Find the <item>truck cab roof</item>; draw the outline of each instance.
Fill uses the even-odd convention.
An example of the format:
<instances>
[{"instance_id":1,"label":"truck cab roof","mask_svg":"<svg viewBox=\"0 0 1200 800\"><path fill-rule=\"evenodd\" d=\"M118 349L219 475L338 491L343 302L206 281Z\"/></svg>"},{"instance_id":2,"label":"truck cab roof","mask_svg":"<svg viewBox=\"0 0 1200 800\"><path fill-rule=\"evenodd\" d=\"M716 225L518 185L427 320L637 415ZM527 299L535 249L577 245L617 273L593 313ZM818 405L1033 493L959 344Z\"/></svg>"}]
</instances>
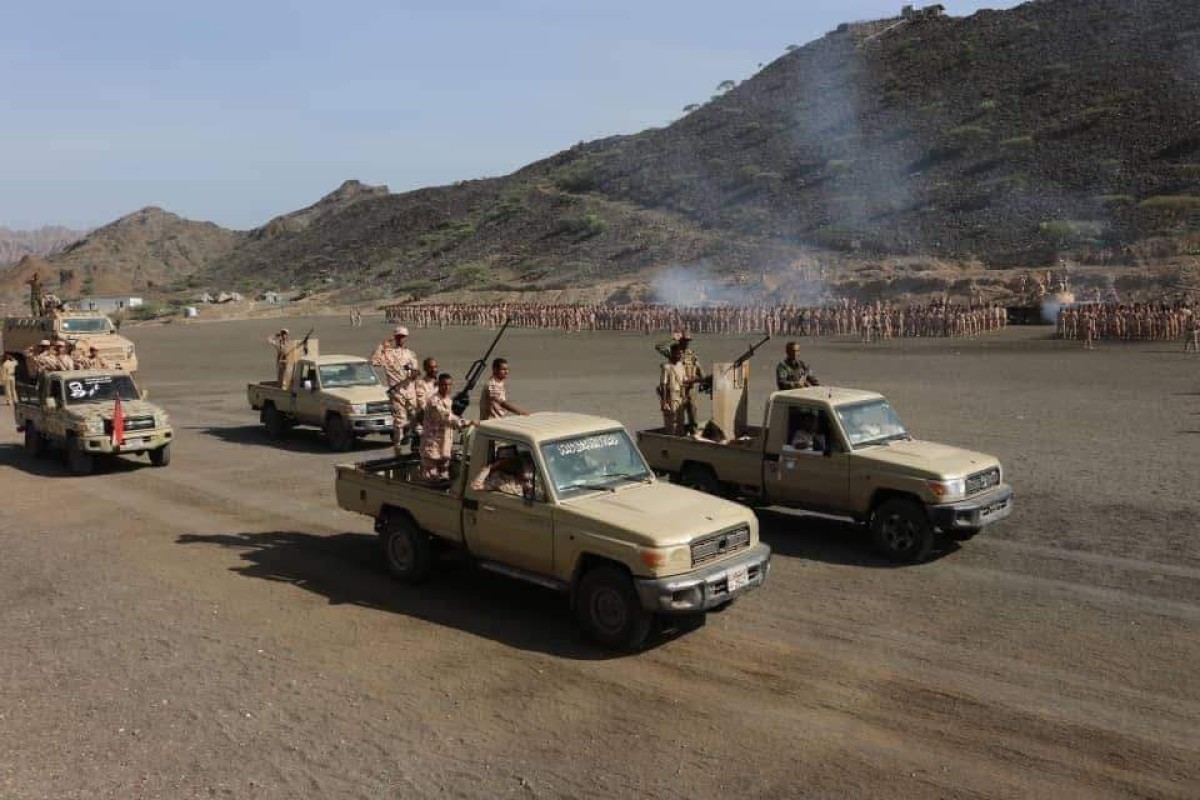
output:
<instances>
[{"instance_id":1,"label":"truck cab roof","mask_svg":"<svg viewBox=\"0 0 1200 800\"><path fill-rule=\"evenodd\" d=\"M319 366L338 364L357 363L368 363L367 359L359 356L349 355L322 355L316 358L303 357L299 360L312 362Z\"/></svg>"},{"instance_id":2,"label":"truck cab roof","mask_svg":"<svg viewBox=\"0 0 1200 800\"><path fill-rule=\"evenodd\" d=\"M491 419L480 423L478 430L489 435L502 436L519 436L534 442L548 441L623 427L619 421L591 415L565 412L540 412L525 416L509 416Z\"/></svg>"},{"instance_id":3,"label":"truck cab roof","mask_svg":"<svg viewBox=\"0 0 1200 800\"><path fill-rule=\"evenodd\" d=\"M773 402L777 399L787 399L791 398L823 402L833 406L884 399L883 395L875 392L849 388L826 386L819 386L777 391L770 396L769 402Z\"/></svg>"}]
</instances>

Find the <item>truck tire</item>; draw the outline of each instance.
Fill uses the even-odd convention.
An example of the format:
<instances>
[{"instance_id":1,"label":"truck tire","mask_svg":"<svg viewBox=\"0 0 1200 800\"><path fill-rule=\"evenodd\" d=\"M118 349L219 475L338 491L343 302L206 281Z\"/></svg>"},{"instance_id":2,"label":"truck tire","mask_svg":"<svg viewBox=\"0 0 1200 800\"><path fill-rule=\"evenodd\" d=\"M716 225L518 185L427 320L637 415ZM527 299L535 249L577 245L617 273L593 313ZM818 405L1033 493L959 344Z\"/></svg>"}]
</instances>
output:
<instances>
[{"instance_id":1,"label":"truck tire","mask_svg":"<svg viewBox=\"0 0 1200 800\"><path fill-rule=\"evenodd\" d=\"M268 438L275 440L281 439L287 434L288 428L284 417L273 403L268 403L263 406L261 414L261 418L267 433Z\"/></svg>"},{"instance_id":2,"label":"truck tire","mask_svg":"<svg viewBox=\"0 0 1200 800\"><path fill-rule=\"evenodd\" d=\"M418 583L424 581L431 571L432 561L430 537L415 524L410 517L400 514L389 514L381 527L380 540L383 557L388 570L394 577L409 583Z\"/></svg>"},{"instance_id":3,"label":"truck tire","mask_svg":"<svg viewBox=\"0 0 1200 800\"><path fill-rule=\"evenodd\" d=\"M878 551L890 560L902 563L918 563L927 559L934 545L934 532L924 508L915 500L899 497L884 501L875 511L869 523L873 542Z\"/></svg>"},{"instance_id":4,"label":"truck tire","mask_svg":"<svg viewBox=\"0 0 1200 800\"><path fill-rule=\"evenodd\" d=\"M37 430L32 421L26 421L24 428L24 449L27 454L32 457L41 457L45 451L45 443L41 435Z\"/></svg>"},{"instance_id":5,"label":"truck tire","mask_svg":"<svg viewBox=\"0 0 1200 800\"><path fill-rule=\"evenodd\" d=\"M171 444L166 444L159 448L148 452L149 460L152 466L157 467L165 467L170 464L171 456Z\"/></svg>"},{"instance_id":6,"label":"truck tire","mask_svg":"<svg viewBox=\"0 0 1200 800\"><path fill-rule=\"evenodd\" d=\"M345 452L354 448L356 437L346 421L339 415L331 415L326 419L325 428L325 434L331 449L337 452Z\"/></svg>"},{"instance_id":7,"label":"truck tire","mask_svg":"<svg viewBox=\"0 0 1200 800\"><path fill-rule=\"evenodd\" d=\"M599 566L585 573L579 585L576 607L579 622L589 636L606 646L626 651L636 651L642 647L652 626L653 616L643 608L628 574L615 567Z\"/></svg>"},{"instance_id":8,"label":"truck tire","mask_svg":"<svg viewBox=\"0 0 1200 800\"><path fill-rule=\"evenodd\" d=\"M77 437L68 438L65 454L67 468L72 474L81 476L91 474L94 468L94 456L84 450L82 443Z\"/></svg>"},{"instance_id":9,"label":"truck tire","mask_svg":"<svg viewBox=\"0 0 1200 800\"><path fill-rule=\"evenodd\" d=\"M680 474L679 483L684 486L709 494L722 495L722 486L711 466L697 463L688 463L683 468Z\"/></svg>"}]
</instances>

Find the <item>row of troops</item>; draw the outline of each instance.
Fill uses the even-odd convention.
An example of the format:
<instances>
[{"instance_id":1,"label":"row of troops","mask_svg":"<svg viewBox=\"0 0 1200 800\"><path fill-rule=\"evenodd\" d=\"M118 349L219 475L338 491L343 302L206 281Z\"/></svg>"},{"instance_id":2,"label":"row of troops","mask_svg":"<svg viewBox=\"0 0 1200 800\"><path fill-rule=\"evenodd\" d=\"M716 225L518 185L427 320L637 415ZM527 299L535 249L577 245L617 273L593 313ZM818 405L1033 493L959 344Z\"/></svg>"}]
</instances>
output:
<instances>
[{"instance_id":1,"label":"row of troops","mask_svg":"<svg viewBox=\"0 0 1200 800\"><path fill-rule=\"evenodd\" d=\"M422 479L432 482L448 480L455 431L477 423L462 418L453 411L453 376L441 371L437 358L427 357L422 360L409 345L409 329L405 326L396 326L390 337L377 345L369 359L372 366L379 368L387 385L393 423L392 436L396 454L400 456L405 440L416 439ZM508 401L506 384L510 371L508 360L496 357L491 364L491 375L479 396L480 421L511 415L524 415L528 413ZM283 329L266 341L276 350L277 378L282 382L288 364L300 345L291 339L287 329Z\"/></svg>"},{"instance_id":2,"label":"row of troops","mask_svg":"<svg viewBox=\"0 0 1200 800\"><path fill-rule=\"evenodd\" d=\"M23 351L26 379L33 380L39 373L68 370L108 369L110 365L99 352L96 346L82 342L54 341L44 339L34 346ZM0 365L0 382L4 386L5 405L14 405L16 394L16 381L19 362L14 354L6 352Z\"/></svg>"},{"instance_id":3,"label":"row of troops","mask_svg":"<svg viewBox=\"0 0 1200 800\"><path fill-rule=\"evenodd\" d=\"M865 341L903 337L963 337L999 330L1007 325L1007 312L1001 304L933 302L924 304L860 303L846 299L836 303L818 306L773 305L680 307L649 304L532 304L430 303L394 305L384 308L388 321L430 328L456 326L499 327L507 318L512 326L538 329L636 331L650 333L684 328L705 334L740 334L764 331L771 335L804 336L858 336Z\"/></svg>"},{"instance_id":4,"label":"row of troops","mask_svg":"<svg viewBox=\"0 0 1200 800\"><path fill-rule=\"evenodd\" d=\"M1149 341L1176 341L1183 338L1185 351L1200 351L1200 315L1191 307L1180 305L1146 304L1106 304L1102 305L1065 306L1058 311L1056 326L1057 337L1082 341L1088 346L1099 340Z\"/></svg>"}]
</instances>

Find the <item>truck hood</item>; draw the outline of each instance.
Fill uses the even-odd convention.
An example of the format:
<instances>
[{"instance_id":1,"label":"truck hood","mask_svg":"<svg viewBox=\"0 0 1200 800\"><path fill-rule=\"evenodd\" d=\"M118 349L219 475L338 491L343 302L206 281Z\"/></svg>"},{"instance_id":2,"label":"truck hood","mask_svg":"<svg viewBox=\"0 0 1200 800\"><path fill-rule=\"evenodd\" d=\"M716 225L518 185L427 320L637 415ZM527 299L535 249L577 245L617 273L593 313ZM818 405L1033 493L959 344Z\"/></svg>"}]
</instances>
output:
<instances>
[{"instance_id":1,"label":"truck hood","mask_svg":"<svg viewBox=\"0 0 1200 800\"><path fill-rule=\"evenodd\" d=\"M114 402L106 402L72 405L67 407L66 414L72 418L85 419L98 416L106 420L111 420L113 415ZM162 410L152 403L138 400L140 401L122 401L122 413L127 418L152 416L157 413L163 414Z\"/></svg>"},{"instance_id":2,"label":"truck hood","mask_svg":"<svg viewBox=\"0 0 1200 800\"><path fill-rule=\"evenodd\" d=\"M616 492L600 492L567 501L558 507L564 522L585 523L589 529L606 528L632 543L649 547L659 547L687 544L698 536L730 528L741 523L747 524L754 532L757 527L753 514L745 507L729 501L672 484L656 481L649 484L618 485Z\"/></svg>"},{"instance_id":3,"label":"truck hood","mask_svg":"<svg viewBox=\"0 0 1200 800\"><path fill-rule=\"evenodd\" d=\"M343 402L356 404L387 401L387 394L383 386L370 386L341 387L332 389L325 389L324 394L327 399L332 399Z\"/></svg>"},{"instance_id":4,"label":"truck hood","mask_svg":"<svg viewBox=\"0 0 1200 800\"><path fill-rule=\"evenodd\" d=\"M946 445L918 440L909 440L880 445L854 451L855 457L871 463L917 473L929 479L958 478L1000 464L994 456Z\"/></svg>"}]
</instances>

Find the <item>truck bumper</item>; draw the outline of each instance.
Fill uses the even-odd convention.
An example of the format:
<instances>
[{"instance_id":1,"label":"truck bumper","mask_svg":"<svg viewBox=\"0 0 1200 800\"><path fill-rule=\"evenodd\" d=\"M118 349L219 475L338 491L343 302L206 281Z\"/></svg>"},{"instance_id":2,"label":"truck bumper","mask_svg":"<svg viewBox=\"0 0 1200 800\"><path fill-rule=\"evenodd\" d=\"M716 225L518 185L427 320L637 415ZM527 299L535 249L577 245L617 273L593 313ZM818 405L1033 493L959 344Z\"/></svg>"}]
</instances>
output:
<instances>
[{"instance_id":1,"label":"truck bumper","mask_svg":"<svg viewBox=\"0 0 1200 800\"><path fill-rule=\"evenodd\" d=\"M364 416L352 416L348 418L352 429L356 433L366 434L371 433L390 433L393 427L393 421L390 414L373 414Z\"/></svg>"},{"instance_id":2,"label":"truck bumper","mask_svg":"<svg viewBox=\"0 0 1200 800\"><path fill-rule=\"evenodd\" d=\"M145 452L158 449L170 443L173 437L172 430L160 430L131 432L126 433L125 443L118 447L114 447L109 436L82 438L85 452L99 455L128 454Z\"/></svg>"},{"instance_id":3,"label":"truck bumper","mask_svg":"<svg viewBox=\"0 0 1200 800\"><path fill-rule=\"evenodd\" d=\"M1004 484L984 495L956 503L928 507L930 518L933 524L942 531L967 530L976 530L1007 518L1012 513L1014 493L1010 485Z\"/></svg>"},{"instance_id":4,"label":"truck bumper","mask_svg":"<svg viewBox=\"0 0 1200 800\"><path fill-rule=\"evenodd\" d=\"M735 557L685 575L657 579L635 578L635 586L645 610L660 614L682 614L708 611L762 585L766 580L770 567L770 547L764 543L760 543ZM732 574L736 579L744 569L746 576L745 582L731 592L729 588L729 579Z\"/></svg>"}]
</instances>

